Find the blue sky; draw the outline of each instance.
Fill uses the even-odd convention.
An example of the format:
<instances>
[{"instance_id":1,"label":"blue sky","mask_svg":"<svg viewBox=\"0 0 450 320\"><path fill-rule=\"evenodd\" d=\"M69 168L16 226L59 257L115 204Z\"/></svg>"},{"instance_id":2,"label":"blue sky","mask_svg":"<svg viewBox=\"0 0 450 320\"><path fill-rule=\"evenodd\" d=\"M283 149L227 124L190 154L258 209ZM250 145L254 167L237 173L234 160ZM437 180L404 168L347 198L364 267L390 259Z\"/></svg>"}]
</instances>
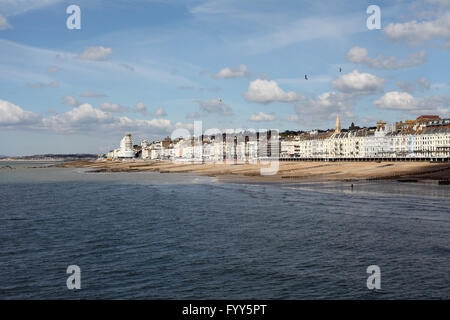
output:
<instances>
[{"instance_id":1,"label":"blue sky","mask_svg":"<svg viewBox=\"0 0 450 320\"><path fill-rule=\"evenodd\" d=\"M333 128L336 115L340 116L344 128L352 122L361 126L371 126L380 119L392 122L431 113L449 118L449 100L450 0L376 1L381 10L381 30L369 30L366 25L368 7L373 1L258 1L233 0L187 1L180 0L152 1L141 0L127 1L0 0L0 154L19 155L40 153L105 152L115 147L123 134L131 132L137 141L144 138L151 140L169 135L177 128L191 129L194 120L203 120L203 128L266 128L300 130ZM69 30L66 26L66 8L73 3L81 8L81 30Z\"/></svg>"}]
</instances>

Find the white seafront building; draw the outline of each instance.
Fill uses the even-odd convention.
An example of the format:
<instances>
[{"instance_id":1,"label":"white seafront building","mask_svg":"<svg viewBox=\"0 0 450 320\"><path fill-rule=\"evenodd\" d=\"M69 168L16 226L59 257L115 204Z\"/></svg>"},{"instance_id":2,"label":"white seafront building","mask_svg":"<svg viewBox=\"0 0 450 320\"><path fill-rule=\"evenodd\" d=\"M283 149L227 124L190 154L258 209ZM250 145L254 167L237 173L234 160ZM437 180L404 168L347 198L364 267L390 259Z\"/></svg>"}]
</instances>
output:
<instances>
[{"instance_id":1,"label":"white seafront building","mask_svg":"<svg viewBox=\"0 0 450 320\"><path fill-rule=\"evenodd\" d=\"M422 116L414 120L405 123L388 124L382 121L378 122L376 127L342 131L340 127L339 118L337 120L336 129L332 132L325 132L319 133L315 131L282 141L280 159L367 159L431 159L450 160L450 119L442 119L436 120L437 116Z\"/></svg>"},{"instance_id":2,"label":"white seafront building","mask_svg":"<svg viewBox=\"0 0 450 320\"><path fill-rule=\"evenodd\" d=\"M136 152L133 145L132 135L130 134L126 134L122 139L120 142L120 147L117 149L112 150L108 153L106 157L110 159L131 159L135 157L136 153Z\"/></svg>"},{"instance_id":3,"label":"white seafront building","mask_svg":"<svg viewBox=\"0 0 450 320\"><path fill-rule=\"evenodd\" d=\"M343 129L337 116L335 129L323 131L315 130L281 137L273 155L268 150L273 147L267 139L266 133L257 133L242 132L225 135L221 133L214 136L205 136L187 139L180 138L172 141L170 138L150 143L144 140L138 148L133 147L132 138L129 134L122 139L120 147L108 153L107 158L118 159L132 159L138 153L143 160L167 160L205 162L216 163L226 161L241 163L252 162L268 158L277 158L288 161L293 160L350 160L354 159L371 160L389 159L396 160L433 160L450 161L450 119L441 119L437 116L421 116L414 120L389 124L381 120L377 122L375 127L367 128L360 128L353 125L348 129Z\"/></svg>"}]
</instances>

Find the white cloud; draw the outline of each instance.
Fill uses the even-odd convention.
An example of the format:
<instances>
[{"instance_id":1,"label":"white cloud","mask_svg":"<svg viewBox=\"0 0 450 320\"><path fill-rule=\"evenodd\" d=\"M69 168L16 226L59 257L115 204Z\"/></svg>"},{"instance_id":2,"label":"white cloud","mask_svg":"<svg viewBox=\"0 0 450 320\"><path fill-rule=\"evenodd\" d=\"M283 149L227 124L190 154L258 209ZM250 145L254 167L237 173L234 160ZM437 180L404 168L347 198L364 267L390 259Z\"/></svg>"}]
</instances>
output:
<instances>
[{"instance_id":1,"label":"white cloud","mask_svg":"<svg viewBox=\"0 0 450 320\"><path fill-rule=\"evenodd\" d=\"M347 94L343 93L329 92L325 92L317 97L312 99L303 96L296 104L296 108L301 107L309 113L316 113L327 112L331 110L345 110L349 108L353 103L348 103L351 101L352 95Z\"/></svg>"},{"instance_id":2,"label":"white cloud","mask_svg":"<svg viewBox=\"0 0 450 320\"><path fill-rule=\"evenodd\" d=\"M140 101L134 106L133 111L141 114L145 116L152 116L152 111L151 113L143 102Z\"/></svg>"},{"instance_id":3,"label":"white cloud","mask_svg":"<svg viewBox=\"0 0 450 320\"><path fill-rule=\"evenodd\" d=\"M20 14L47 6L55 4L61 2L61 0L0 0L0 11L6 15L11 16Z\"/></svg>"},{"instance_id":4,"label":"white cloud","mask_svg":"<svg viewBox=\"0 0 450 320\"><path fill-rule=\"evenodd\" d=\"M200 118L200 114L197 112L192 112L186 115L187 120L188 119L196 119Z\"/></svg>"},{"instance_id":5,"label":"white cloud","mask_svg":"<svg viewBox=\"0 0 450 320\"><path fill-rule=\"evenodd\" d=\"M52 74L57 72L61 70L61 68L56 66L50 66L46 68L46 72L49 74Z\"/></svg>"},{"instance_id":6,"label":"white cloud","mask_svg":"<svg viewBox=\"0 0 450 320\"><path fill-rule=\"evenodd\" d=\"M389 40L393 42L400 41L405 41L411 44L418 44L429 41L439 39L443 40L445 42L444 47L449 46L450 49L450 13L448 10L445 14L434 20L419 22L415 20L403 23L391 23L385 27L383 31Z\"/></svg>"},{"instance_id":7,"label":"white cloud","mask_svg":"<svg viewBox=\"0 0 450 320\"><path fill-rule=\"evenodd\" d=\"M0 31L2 30L11 29L12 27L9 23L7 19L0 13Z\"/></svg>"},{"instance_id":8,"label":"white cloud","mask_svg":"<svg viewBox=\"0 0 450 320\"><path fill-rule=\"evenodd\" d=\"M429 82L425 77L421 77L423 78L416 79L416 82L420 88L424 90L426 89L430 89L430 87L431 87Z\"/></svg>"},{"instance_id":9,"label":"white cloud","mask_svg":"<svg viewBox=\"0 0 450 320\"><path fill-rule=\"evenodd\" d=\"M80 105L80 103L75 97L71 96L65 96L64 98L63 96L62 103L72 106L76 106Z\"/></svg>"},{"instance_id":10,"label":"white cloud","mask_svg":"<svg viewBox=\"0 0 450 320\"><path fill-rule=\"evenodd\" d=\"M339 78L333 81L332 86L333 89L338 90L345 93L358 95L359 94L374 94L383 91L383 87L385 80L374 75L367 73L360 73L357 69L352 72L341 76Z\"/></svg>"},{"instance_id":11,"label":"white cloud","mask_svg":"<svg viewBox=\"0 0 450 320\"><path fill-rule=\"evenodd\" d=\"M397 81L396 84L402 91L410 93L413 93L416 89L413 83L406 81L400 80L402 81Z\"/></svg>"},{"instance_id":12,"label":"white cloud","mask_svg":"<svg viewBox=\"0 0 450 320\"><path fill-rule=\"evenodd\" d=\"M441 95L415 98L410 94L405 92L391 91L374 101L374 106L381 109L385 109L425 113L434 113L445 116L449 114L450 100L450 95Z\"/></svg>"},{"instance_id":13,"label":"white cloud","mask_svg":"<svg viewBox=\"0 0 450 320\"><path fill-rule=\"evenodd\" d=\"M56 114L56 111L52 108L48 108L45 112L45 114L50 115Z\"/></svg>"},{"instance_id":14,"label":"white cloud","mask_svg":"<svg viewBox=\"0 0 450 320\"><path fill-rule=\"evenodd\" d=\"M292 114L294 115L290 115L285 118L286 121L293 122L297 122L301 119L300 118L297 114Z\"/></svg>"},{"instance_id":15,"label":"white cloud","mask_svg":"<svg viewBox=\"0 0 450 320\"><path fill-rule=\"evenodd\" d=\"M417 53L410 54L406 60L400 60L394 56L388 57L384 57L381 55L379 55L375 58L371 58L368 53L367 49L355 46L349 50L346 57L348 61L358 64L364 64L376 69L392 70L413 67L418 66L424 63L426 59L426 52L422 51Z\"/></svg>"},{"instance_id":16,"label":"white cloud","mask_svg":"<svg viewBox=\"0 0 450 320\"><path fill-rule=\"evenodd\" d=\"M415 80L415 82L403 81L403 80L396 82L396 85L402 90L409 93L413 93L416 91L420 91L422 92L431 88L431 86L428 80L424 77Z\"/></svg>"},{"instance_id":17,"label":"white cloud","mask_svg":"<svg viewBox=\"0 0 450 320\"><path fill-rule=\"evenodd\" d=\"M122 113L127 111L127 108L119 104L115 103L103 102L104 103L100 103L100 109L103 111L107 112Z\"/></svg>"},{"instance_id":18,"label":"white cloud","mask_svg":"<svg viewBox=\"0 0 450 320\"><path fill-rule=\"evenodd\" d=\"M7 101L0 100L0 126L8 128L20 127L37 130L44 130L62 133L73 133L77 132L82 133L99 131L100 132L109 132L124 131L141 132L147 134L167 134L178 127L184 127L189 128L193 125L180 123L173 125L170 120L160 118L148 120L137 120L126 117L117 117L108 112L96 109L90 104L83 104L67 112L55 115L54 111L48 112L49 118L43 118L38 114L25 110Z\"/></svg>"},{"instance_id":19,"label":"white cloud","mask_svg":"<svg viewBox=\"0 0 450 320\"><path fill-rule=\"evenodd\" d=\"M100 46L96 46L98 47L86 47L78 56L78 58L83 60L100 61L106 60L112 53L112 49L111 48L107 48Z\"/></svg>"},{"instance_id":20,"label":"white cloud","mask_svg":"<svg viewBox=\"0 0 450 320\"><path fill-rule=\"evenodd\" d=\"M260 112L256 114L252 114L249 119L251 121L256 122L273 121L275 120L275 117L273 113L268 114L261 112Z\"/></svg>"},{"instance_id":21,"label":"white cloud","mask_svg":"<svg viewBox=\"0 0 450 320\"><path fill-rule=\"evenodd\" d=\"M175 124L175 128L183 128L188 130L192 130L194 129L194 125L191 123L184 123L178 122Z\"/></svg>"},{"instance_id":22,"label":"white cloud","mask_svg":"<svg viewBox=\"0 0 450 320\"><path fill-rule=\"evenodd\" d=\"M348 118L352 117L351 111L356 102L356 97L361 97L349 94L336 92L325 92L318 96L310 98L306 96L300 96L298 101L294 105L294 110L298 117L298 122L300 122L306 127L318 126L322 127L328 120L330 124L334 124L334 119L338 113L342 118L344 116Z\"/></svg>"},{"instance_id":23,"label":"white cloud","mask_svg":"<svg viewBox=\"0 0 450 320\"><path fill-rule=\"evenodd\" d=\"M44 128L54 131L74 131L88 128L91 126L95 126L102 123L106 123L111 122L115 119L108 113L94 108L89 104L83 104L65 113L55 115L49 118L43 119L42 123Z\"/></svg>"},{"instance_id":24,"label":"white cloud","mask_svg":"<svg viewBox=\"0 0 450 320\"><path fill-rule=\"evenodd\" d=\"M37 123L40 119L40 115L35 113L23 110L22 108L7 101L0 99L0 126L8 126L15 125L13 126L22 125L27 125Z\"/></svg>"},{"instance_id":25,"label":"white cloud","mask_svg":"<svg viewBox=\"0 0 450 320\"><path fill-rule=\"evenodd\" d=\"M104 125L103 129L108 130L123 130L145 132L147 133L152 132L163 133L167 133L175 129L170 120L166 119L137 120L131 119L128 117L119 117L114 119L114 121L105 125Z\"/></svg>"},{"instance_id":26,"label":"white cloud","mask_svg":"<svg viewBox=\"0 0 450 320\"><path fill-rule=\"evenodd\" d=\"M73 77L88 79L85 81L103 83L106 75L118 77L123 81L134 82L160 83L174 85L199 85L191 80L180 75L172 75L168 72L162 69L157 69L156 65L150 66L147 64L133 64L134 72L131 72L124 69L122 61L106 61L99 63L78 59L77 55L69 52L52 50L29 46L0 38L0 71L0 76L10 82L25 83L48 83L53 80L46 73L33 71L36 69L36 60L42 66L47 66L56 64Z\"/></svg>"},{"instance_id":27,"label":"white cloud","mask_svg":"<svg viewBox=\"0 0 450 320\"><path fill-rule=\"evenodd\" d=\"M144 103L140 101L141 102L138 102L135 106L133 110L136 112L144 113L149 111L148 110Z\"/></svg>"},{"instance_id":28,"label":"white cloud","mask_svg":"<svg viewBox=\"0 0 450 320\"><path fill-rule=\"evenodd\" d=\"M59 83L55 81L52 81L48 83L48 84L40 82L34 83L27 83L26 86L28 88L43 88L47 87L52 88L57 88L59 87Z\"/></svg>"},{"instance_id":29,"label":"white cloud","mask_svg":"<svg viewBox=\"0 0 450 320\"><path fill-rule=\"evenodd\" d=\"M242 64L237 68L238 67L233 67L231 68L227 67L219 71L218 73L213 75L213 78L236 78L249 76L251 74L246 70L248 70L247 66L243 64Z\"/></svg>"},{"instance_id":30,"label":"white cloud","mask_svg":"<svg viewBox=\"0 0 450 320\"><path fill-rule=\"evenodd\" d=\"M96 109L89 104L83 104L78 107L73 108L72 110L62 114L58 114L42 120L42 127L48 130L58 132L75 132L100 131L109 132L115 130L126 130L130 131L166 133L173 129L173 126L169 120L165 119L139 120L134 120L127 117L115 117L110 112L106 112L102 110Z\"/></svg>"},{"instance_id":31,"label":"white cloud","mask_svg":"<svg viewBox=\"0 0 450 320\"><path fill-rule=\"evenodd\" d=\"M382 109L407 110L415 109L415 101L414 97L410 94L406 92L390 91L392 92L388 92L381 97L374 101L374 105L379 108Z\"/></svg>"},{"instance_id":32,"label":"white cloud","mask_svg":"<svg viewBox=\"0 0 450 320\"><path fill-rule=\"evenodd\" d=\"M155 112L155 116L167 116L167 114L164 108L160 107L158 108L157 108Z\"/></svg>"},{"instance_id":33,"label":"white cloud","mask_svg":"<svg viewBox=\"0 0 450 320\"><path fill-rule=\"evenodd\" d=\"M161 130L165 132L169 132L173 130L174 128L170 120L166 119L152 119L150 120L136 120L138 127L143 126L144 131L145 130L150 129L156 129Z\"/></svg>"},{"instance_id":34,"label":"white cloud","mask_svg":"<svg viewBox=\"0 0 450 320\"><path fill-rule=\"evenodd\" d=\"M208 115L212 113L215 113L223 115L231 115L233 114L232 110L230 106L225 104L224 103L222 99L212 99L208 101L203 101L199 100L195 101L199 104L200 109L204 114Z\"/></svg>"},{"instance_id":35,"label":"white cloud","mask_svg":"<svg viewBox=\"0 0 450 320\"><path fill-rule=\"evenodd\" d=\"M55 81L53 81L49 83L48 86L48 87L53 88L57 88L59 87L59 83Z\"/></svg>"},{"instance_id":36,"label":"white cloud","mask_svg":"<svg viewBox=\"0 0 450 320\"><path fill-rule=\"evenodd\" d=\"M246 35L244 41L240 43L232 42L233 48L243 53L252 54L271 51L275 49L292 45L302 42L318 39L334 38L338 38L356 33L364 31L360 16L356 15L322 16L312 16L299 18L293 21L288 18L276 24L266 23L267 29L262 29L260 33L251 37Z\"/></svg>"},{"instance_id":37,"label":"white cloud","mask_svg":"<svg viewBox=\"0 0 450 320\"><path fill-rule=\"evenodd\" d=\"M94 92L94 91L89 90L84 92L79 96L89 98L94 98L107 97L107 95L103 94L99 94Z\"/></svg>"},{"instance_id":38,"label":"white cloud","mask_svg":"<svg viewBox=\"0 0 450 320\"><path fill-rule=\"evenodd\" d=\"M299 98L296 93L291 91L287 92L283 91L278 85L276 81L270 80L257 79L249 83L248 91L241 95L247 100L253 102L261 103L265 104L273 102L291 102L295 101Z\"/></svg>"},{"instance_id":39,"label":"white cloud","mask_svg":"<svg viewBox=\"0 0 450 320\"><path fill-rule=\"evenodd\" d=\"M164 108L161 107L157 108L155 112L153 113L150 111L149 111L147 107L143 102L139 101L135 106L134 105L133 112L137 112L145 116L158 116L156 117L166 116L167 114Z\"/></svg>"},{"instance_id":40,"label":"white cloud","mask_svg":"<svg viewBox=\"0 0 450 320\"><path fill-rule=\"evenodd\" d=\"M54 116L49 119L44 119L44 124L49 130L67 132L74 132L87 130L90 131L94 131L98 130L106 132L117 131L123 131L142 132L148 134L159 134L163 133L166 134L172 131L174 127L169 119L154 119L148 120L132 119L126 116L120 117L114 117L109 113L94 108L87 103L64 114Z\"/></svg>"}]
</instances>

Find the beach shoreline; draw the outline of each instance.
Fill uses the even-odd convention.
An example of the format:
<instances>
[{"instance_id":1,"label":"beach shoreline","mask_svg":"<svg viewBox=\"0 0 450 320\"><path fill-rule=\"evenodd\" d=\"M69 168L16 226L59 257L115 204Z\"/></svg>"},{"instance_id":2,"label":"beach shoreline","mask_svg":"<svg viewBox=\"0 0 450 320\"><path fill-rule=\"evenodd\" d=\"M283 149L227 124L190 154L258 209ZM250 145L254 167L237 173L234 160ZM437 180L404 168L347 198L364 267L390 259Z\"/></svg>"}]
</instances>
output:
<instances>
[{"instance_id":1,"label":"beach shoreline","mask_svg":"<svg viewBox=\"0 0 450 320\"><path fill-rule=\"evenodd\" d=\"M315 161L279 162L278 171L273 175L261 175L260 168L269 166L267 164L251 163L234 164L222 163L180 163L169 161L144 161L140 160L122 161L88 161L73 161L55 164L56 167L75 168L88 168L90 173L101 172L149 172L172 173L188 173L196 175L214 177L223 182L243 182L247 183L270 182L287 183L298 182L349 182L383 180L397 180L403 182L428 182L447 185L450 180L450 163L410 162L319 162Z\"/></svg>"}]
</instances>

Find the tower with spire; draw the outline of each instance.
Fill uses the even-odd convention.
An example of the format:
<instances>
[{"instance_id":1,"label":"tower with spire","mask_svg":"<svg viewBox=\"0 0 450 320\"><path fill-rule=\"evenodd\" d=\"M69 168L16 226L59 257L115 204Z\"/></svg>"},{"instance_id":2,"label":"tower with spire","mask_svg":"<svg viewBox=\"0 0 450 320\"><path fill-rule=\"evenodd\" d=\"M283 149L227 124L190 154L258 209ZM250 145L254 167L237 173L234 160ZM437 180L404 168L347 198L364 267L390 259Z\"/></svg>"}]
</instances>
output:
<instances>
[{"instance_id":1,"label":"tower with spire","mask_svg":"<svg viewBox=\"0 0 450 320\"><path fill-rule=\"evenodd\" d=\"M341 127L339 115L338 113L336 120L335 131L335 133L340 133L341 131Z\"/></svg>"}]
</instances>

